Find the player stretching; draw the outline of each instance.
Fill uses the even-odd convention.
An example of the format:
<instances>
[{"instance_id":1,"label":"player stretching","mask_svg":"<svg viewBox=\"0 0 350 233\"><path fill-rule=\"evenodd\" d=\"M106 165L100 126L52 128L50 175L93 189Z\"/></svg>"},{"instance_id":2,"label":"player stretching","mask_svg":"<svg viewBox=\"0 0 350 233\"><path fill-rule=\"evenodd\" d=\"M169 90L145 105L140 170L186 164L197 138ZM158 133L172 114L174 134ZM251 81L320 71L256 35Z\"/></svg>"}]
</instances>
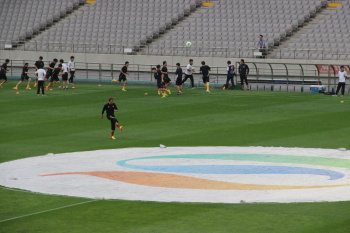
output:
<instances>
[{"instance_id":1,"label":"player stretching","mask_svg":"<svg viewBox=\"0 0 350 233\"><path fill-rule=\"evenodd\" d=\"M345 91L345 84L347 76L347 72L345 70L343 65L342 67L341 65L340 70L338 73L339 83L338 81L337 89L335 95L332 95L336 97L338 94L341 88L341 93L343 98Z\"/></svg>"},{"instance_id":2,"label":"player stretching","mask_svg":"<svg viewBox=\"0 0 350 233\"><path fill-rule=\"evenodd\" d=\"M64 64L64 60L62 59L60 59L60 63L62 66L62 89L68 89L68 68L66 64Z\"/></svg>"},{"instance_id":3,"label":"player stretching","mask_svg":"<svg viewBox=\"0 0 350 233\"><path fill-rule=\"evenodd\" d=\"M104 112L106 111L108 121L109 119L111 123L111 133L110 138L112 139L116 139L114 136L115 129L116 125L121 131L123 128L123 126L120 126L117 119L115 117L114 112L118 112L118 109L115 103L113 98L109 98L109 102L108 103L104 105L104 106L100 117L102 120Z\"/></svg>"},{"instance_id":4,"label":"player stretching","mask_svg":"<svg viewBox=\"0 0 350 233\"><path fill-rule=\"evenodd\" d=\"M56 64L59 61L56 58L52 60L54 61L50 63L47 70L46 79L48 80L51 76L51 81L52 79L53 81L52 74L53 76L53 71L56 69L54 68ZM53 85L53 82L50 81L49 85L47 87L46 85L46 89L47 91L49 87Z\"/></svg>"},{"instance_id":5,"label":"player stretching","mask_svg":"<svg viewBox=\"0 0 350 233\"><path fill-rule=\"evenodd\" d=\"M0 79L4 79L3 80L0 84L0 88L3 88L2 85L7 82L7 78L6 73L8 72L7 68L7 64L11 61L8 59L7 58L1 67L0 74Z\"/></svg>"},{"instance_id":6,"label":"player stretching","mask_svg":"<svg viewBox=\"0 0 350 233\"><path fill-rule=\"evenodd\" d=\"M71 59L68 63L68 70L70 74L71 75L69 79L69 83L73 84L74 86L73 78L74 80L75 74L75 65L74 61L75 57L73 56L71 56L70 59Z\"/></svg>"},{"instance_id":7,"label":"player stretching","mask_svg":"<svg viewBox=\"0 0 350 233\"><path fill-rule=\"evenodd\" d=\"M28 82L26 89L31 89L30 86L31 80L32 82L31 78L29 78L28 74L34 74L29 72L28 71L28 63L25 63L25 64L22 70L21 79L13 89L18 89L19 85L24 81L25 78Z\"/></svg>"},{"instance_id":8,"label":"player stretching","mask_svg":"<svg viewBox=\"0 0 350 233\"><path fill-rule=\"evenodd\" d=\"M62 71L62 64L60 64L59 63L58 68L55 68L52 74L49 85L46 88L46 90L50 89L48 88L52 86L54 82L59 82L59 80L58 76L59 76L63 75L59 73Z\"/></svg>"},{"instance_id":9,"label":"player stretching","mask_svg":"<svg viewBox=\"0 0 350 233\"><path fill-rule=\"evenodd\" d=\"M193 76L194 68L192 65L193 65L193 59L190 59L189 61L189 65L188 63L187 68L185 72L185 77L183 81L182 80L182 84L187 81L188 78L190 78L192 89L194 89L194 80Z\"/></svg>"},{"instance_id":10,"label":"player stretching","mask_svg":"<svg viewBox=\"0 0 350 233\"><path fill-rule=\"evenodd\" d=\"M164 85L164 89L165 88L167 93L170 94L171 94L171 91L166 88L172 84L172 83L170 78L169 78L167 66L167 62L165 61L163 61L163 66L161 72L163 76Z\"/></svg>"},{"instance_id":11,"label":"player stretching","mask_svg":"<svg viewBox=\"0 0 350 233\"><path fill-rule=\"evenodd\" d=\"M202 66L200 68L200 73L202 73L203 77L202 76L204 85L206 88L206 92L209 93L210 93L209 87L210 89L209 76L209 71L211 70L209 66L207 65L205 65L205 61L203 61L201 62Z\"/></svg>"},{"instance_id":12,"label":"player stretching","mask_svg":"<svg viewBox=\"0 0 350 233\"><path fill-rule=\"evenodd\" d=\"M175 74L176 74L176 86L178 91L178 95L182 95L182 74L183 76L181 65L180 67L180 63L176 63L176 67L177 67Z\"/></svg>"},{"instance_id":13,"label":"player stretching","mask_svg":"<svg viewBox=\"0 0 350 233\"><path fill-rule=\"evenodd\" d=\"M119 78L117 82L118 84L122 82L120 81L123 81L123 86L122 91L126 91L127 80L126 75L129 75L129 73L127 73L127 69L129 65L129 62L127 61L126 60L125 64L120 71L120 73Z\"/></svg>"},{"instance_id":14,"label":"player stretching","mask_svg":"<svg viewBox=\"0 0 350 233\"><path fill-rule=\"evenodd\" d=\"M34 65L37 71L39 68L44 68L44 65L43 58L41 55L38 60L39 61L36 61ZM34 87L36 87L38 82L37 77L35 81Z\"/></svg>"},{"instance_id":15,"label":"player stretching","mask_svg":"<svg viewBox=\"0 0 350 233\"><path fill-rule=\"evenodd\" d=\"M162 97L160 98L165 98L167 96L166 91L164 87L164 82L162 73L160 67L162 66L158 65L157 66L156 65L157 69L156 68L152 68L152 72L156 73L154 75L155 80L157 83L158 93L162 94Z\"/></svg>"}]
</instances>

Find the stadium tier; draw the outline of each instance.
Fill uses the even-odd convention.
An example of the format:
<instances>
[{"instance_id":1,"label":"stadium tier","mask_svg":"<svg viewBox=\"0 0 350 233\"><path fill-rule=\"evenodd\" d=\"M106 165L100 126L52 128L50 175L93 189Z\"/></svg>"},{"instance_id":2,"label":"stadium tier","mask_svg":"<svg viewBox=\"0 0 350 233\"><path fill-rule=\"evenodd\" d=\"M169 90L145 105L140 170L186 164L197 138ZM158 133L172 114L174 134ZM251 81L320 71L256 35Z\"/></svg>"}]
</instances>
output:
<instances>
[{"instance_id":1,"label":"stadium tier","mask_svg":"<svg viewBox=\"0 0 350 233\"><path fill-rule=\"evenodd\" d=\"M23 41L27 38L30 38L41 30L43 30L69 13L73 11L74 8L77 8L81 0L64 0L60 1L50 0L34 0L30 1L24 0L2 0L0 10L0 20L2 23L0 38L2 49L7 45L16 46L19 41Z\"/></svg>"},{"instance_id":2,"label":"stadium tier","mask_svg":"<svg viewBox=\"0 0 350 233\"><path fill-rule=\"evenodd\" d=\"M0 48L34 51L93 53L110 54L122 54L127 52L134 54L169 55L189 56L238 57L251 58L255 57L255 48L260 34L264 35L269 58L302 59L350 59L350 46L348 39L350 32L349 22L350 0L343 0L340 6L331 11L323 12L327 5L327 0L300 0L296 1L280 0L223 0L213 1L191 0L180 0L175 2L171 0L152 0L148 1L130 0L99 0L89 5L83 0L65 0L61 1L47 0L35 0L30 2L22 0L4 0L3 6L0 10L2 23L4 22L0 39ZM186 46L187 41L191 41L191 46ZM209 1L213 4L202 4Z\"/></svg>"}]
</instances>

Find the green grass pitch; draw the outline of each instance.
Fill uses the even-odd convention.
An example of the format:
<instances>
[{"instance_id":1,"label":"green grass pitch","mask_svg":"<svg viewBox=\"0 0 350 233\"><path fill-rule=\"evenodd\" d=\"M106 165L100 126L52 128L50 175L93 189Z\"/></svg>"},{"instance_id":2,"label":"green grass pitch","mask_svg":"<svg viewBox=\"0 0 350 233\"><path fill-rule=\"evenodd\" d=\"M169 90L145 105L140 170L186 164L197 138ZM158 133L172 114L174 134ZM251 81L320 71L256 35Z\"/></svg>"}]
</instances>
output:
<instances>
[{"instance_id":1,"label":"green grass pitch","mask_svg":"<svg viewBox=\"0 0 350 233\"><path fill-rule=\"evenodd\" d=\"M215 88L209 95L202 89L193 90L185 88L183 96L177 96L174 87L172 95L162 100L156 93L156 88L147 86L129 86L127 92L121 92L121 86L105 84L100 87L95 84L77 84L75 89L47 91L47 97L37 96L35 90L26 90L23 83L18 95L12 88L16 82L8 82L0 92L0 162L53 153L129 147L156 147L162 144L169 146L258 146L328 148L350 147L349 137L350 127L350 97L338 98L319 94L241 91L223 91ZM22 232L30 233L121 232L182 232L308 232L350 232L350 202L277 204L214 204L192 203L165 203L113 200L97 200L76 206L91 199L39 194L8 189L0 187L0 233ZM116 117L125 128L122 132L116 131L117 140L109 140L110 124L108 120L99 118L103 106L110 97L114 97L120 110ZM33 215L28 214L50 210L54 210ZM68 204L73 206L60 209ZM8 221L2 221L11 218L16 218Z\"/></svg>"}]
</instances>

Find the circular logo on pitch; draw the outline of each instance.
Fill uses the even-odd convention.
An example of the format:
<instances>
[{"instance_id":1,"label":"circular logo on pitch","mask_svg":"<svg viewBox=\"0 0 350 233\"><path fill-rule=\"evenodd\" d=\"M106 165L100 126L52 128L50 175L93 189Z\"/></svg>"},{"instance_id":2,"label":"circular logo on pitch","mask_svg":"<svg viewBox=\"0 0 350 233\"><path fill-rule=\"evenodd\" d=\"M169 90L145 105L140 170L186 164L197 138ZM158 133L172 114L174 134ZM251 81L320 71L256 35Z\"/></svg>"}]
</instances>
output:
<instances>
[{"instance_id":1,"label":"circular logo on pitch","mask_svg":"<svg viewBox=\"0 0 350 233\"><path fill-rule=\"evenodd\" d=\"M200 202L213 202L236 203L242 200L249 202L296 202L319 201L337 201L350 199L350 158L349 153L335 150L247 147L181 147L177 148L134 148L68 153L59 155L50 155L18 160L0 164L1 176L0 185L31 190L37 192L94 198L99 197L115 199L159 201Z\"/></svg>"}]
</instances>

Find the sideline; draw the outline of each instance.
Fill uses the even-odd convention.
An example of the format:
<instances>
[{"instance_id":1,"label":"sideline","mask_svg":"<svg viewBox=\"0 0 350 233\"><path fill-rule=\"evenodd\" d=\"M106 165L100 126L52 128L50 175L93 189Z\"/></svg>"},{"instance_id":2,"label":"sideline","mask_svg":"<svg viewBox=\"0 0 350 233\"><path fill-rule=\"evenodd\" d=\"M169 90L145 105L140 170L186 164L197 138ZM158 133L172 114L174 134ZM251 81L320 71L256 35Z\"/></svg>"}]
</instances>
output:
<instances>
[{"instance_id":1,"label":"sideline","mask_svg":"<svg viewBox=\"0 0 350 233\"><path fill-rule=\"evenodd\" d=\"M97 201L99 200L88 200L90 201L86 201L78 203L65 206L60 207L47 210L33 213L20 216L6 219L2 220L0 220L0 223L8 221L17 219L25 217L39 214L48 212L56 210L65 208L78 205L84 204Z\"/></svg>"}]
</instances>

